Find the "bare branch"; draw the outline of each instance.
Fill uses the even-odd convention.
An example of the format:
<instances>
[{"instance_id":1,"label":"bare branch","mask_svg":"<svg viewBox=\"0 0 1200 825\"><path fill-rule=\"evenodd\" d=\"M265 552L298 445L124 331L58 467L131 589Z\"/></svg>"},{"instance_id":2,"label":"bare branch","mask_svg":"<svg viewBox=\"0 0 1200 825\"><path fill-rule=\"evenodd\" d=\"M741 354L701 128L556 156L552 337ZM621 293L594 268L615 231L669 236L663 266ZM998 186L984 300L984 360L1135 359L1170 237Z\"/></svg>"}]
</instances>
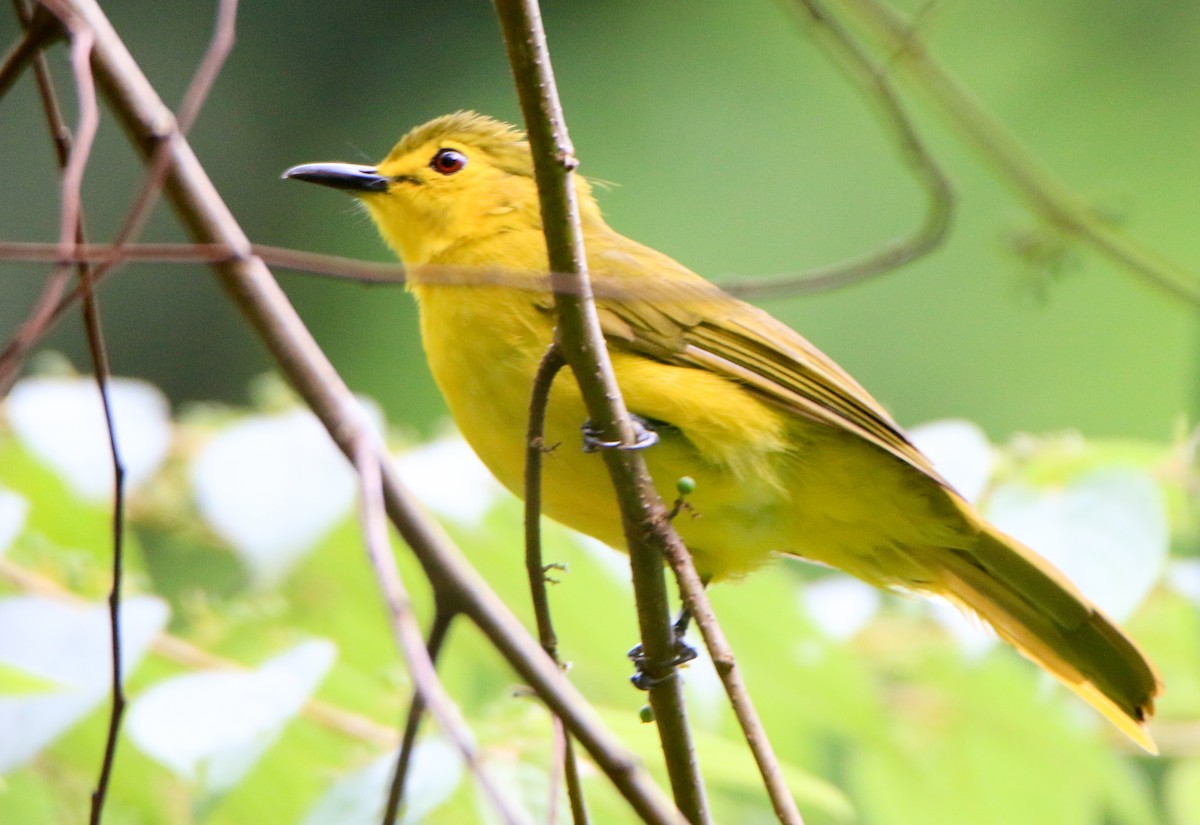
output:
<instances>
[{"instance_id":1,"label":"bare branch","mask_svg":"<svg viewBox=\"0 0 1200 825\"><path fill-rule=\"evenodd\" d=\"M557 341L578 382L591 423L604 441L632 448L638 440L620 393L602 335L588 277L587 264L571 172L577 164L560 105L536 0L495 0L516 83L533 156L558 318ZM644 653L650 662L669 662L674 658L675 641L671 625L663 566L662 545L678 541L637 449L607 449L602 452L616 491L629 553ZM687 723L680 676L669 666L650 694L675 799L682 813L695 825L711 821L703 783Z\"/></svg>"},{"instance_id":2,"label":"bare branch","mask_svg":"<svg viewBox=\"0 0 1200 825\"><path fill-rule=\"evenodd\" d=\"M793 0L788 6L803 5L808 12L802 20L851 80L868 96L892 137L901 158L917 178L926 194L926 210L921 224L909 235L890 242L877 251L855 259L812 270L798 275L740 279L722 284L729 293L744 297L764 297L826 291L852 285L899 268L924 256L939 246L947 235L953 214L954 196L949 180L926 147L894 88L884 67L878 65L838 20L823 11L816 1Z\"/></svg>"},{"instance_id":3,"label":"bare branch","mask_svg":"<svg viewBox=\"0 0 1200 825\"><path fill-rule=\"evenodd\" d=\"M61 315L81 297L81 287L62 296L65 279L52 276L30 316L21 326L0 355L0 397L8 393L27 353L46 334ZM235 31L237 0L221 0L213 35L202 60L185 94L178 120L180 131L185 134L194 122L233 44ZM123 247L139 234L155 202L164 178L169 157L161 145L151 160L149 172L112 245L112 257L101 260L89 276L94 286L124 261ZM64 156L70 141L69 133L61 124L45 67L44 56L39 53L35 64L40 88L60 159ZM24 42L43 42L57 27L45 22L45 10L39 5L32 15L24 14L21 0L15 0L19 14L29 27ZM63 263L67 256L67 247L61 244L56 262ZM50 2L45 7L59 8L56 3Z\"/></svg>"},{"instance_id":4,"label":"bare branch","mask_svg":"<svg viewBox=\"0 0 1200 825\"><path fill-rule=\"evenodd\" d=\"M64 265L53 270L26 320L20 324L0 356L0 398L5 397L13 384L26 355L51 325L69 279L69 273ZM35 76L46 120L55 149L56 157L60 169L65 169L69 159L72 137L58 102L44 50L39 48L32 55ZM26 32L23 43L45 43L47 32L62 32L62 25L40 4L31 13L24 0L14 0L14 10ZM75 250L84 241L82 230L76 238ZM54 246L56 263L63 245L59 243ZM0 81L0 97L7 86ZM40 26L40 34L34 30Z\"/></svg>"},{"instance_id":5,"label":"bare branch","mask_svg":"<svg viewBox=\"0 0 1200 825\"><path fill-rule=\"evenodd\" d=\"M111 706L99 776L91 796L89 823L99 825L102 819L114 766L119 731L126 705L123 676L120 610L123 569L125 500L125 472L117 442L108 380L110 372L97 304L91 288L91 270L85 265L79 265L79 275L84 296L83 318L105 422L113 473L112 546L113 550L108 610L110 636ZM67 11L47 5L53 9L69 32L71 65L75 79L79 109L79 124L73 145L48 84L42 88L46 114L54 132L62 168L62 202L59 246L65 252L84 240L81 193L83 176L99 124L99 113L90 63L94 40L91 31ZM52 292L59 277L52 275L50 283ZM44 65L39 59L38 68L44 71Z\"/></svg>"},{"instance_id":6,"label":"bare branch","mask_svg":"<svg viewBox=\"0 0 1200 825\"><path fill-rule=\"evenodd\" d=\"M924 49L911 24L879 0L837 0L841 8L854 15L895 66L907 73L914 85L945 113L956 127L957 132L1032 209L1053 228L1085 242L1105 258L1131 272L1152 287L1192 304L1200 304L1200 273L1185 268L1126 236L1047 170L1015 136L987 111ZM801 0L809 8L821 8L819 0Z\"/></svg>"},{"instance_id":7,"label":"bare branch","mask_svg":"<svg viewBox=\"0 0 1200 825\"><path fill-rule=\"evenodd\" d=\"M77 263L100 264L108 268L125 263L152 263L207 264L228 262L237 259L237 252L219 244L142 243L112 244L78 244L72 247L65 260L60 245L45 243L0 241L0 260L36 263ZM404 268L399 264L375 262L258 244L254 244L253 252L267 264L299 272L312 273L370 284L404 284Z\"/></svg>"},{"instance_id":8,"label":"bare branch","mask_svg":"<svg viewBox=\"0 0 1200 825\"><path fill-rule=\"evenodd\" d=\"M62 36L64 32L55 16L39 5L30 12L21 0L14 0L14 10L24 29L24 34L0 65L0 99L6 94L24 70L36 57L47 44Z\"/></svg>"},{"instance_id":9,"label":"bare branch","mask_svg":"<svg viewBox=\"0 0 1200 825\"><path fill-rule=\"evenodd\" d=\"M543 453L554 446L544 444L544 424L546 408L555 377L566 364L556 344L552 344L540 363L532 388L526 444L526 458L524 500L526 567L539 638L545 652L562 668L562 662L559 656L546 587L547 570L541 549L541 470ZM589 821L572 738L564 730L560 719L556 715L553 720L556 739L561 741L555 766L561 765L571 806L574 825L585 825ZM557 776L551 784L551 798L547 820L552 823L557 822L556 811L558 792Z\"/></svg>"},{"instance_id":10,"label":"bare branch","mask_svg":"<svg viewBox=\"0 0 1200 825\"><path fill-rule=\"evenodd\" d=\"M359 443L353 459L360 481L360 511L365 547L388 611L390 627L413 681L414 689L421 702L455 744L474 779L504 823L515 825L522 820L482 769L473 735L459 709L440 682L431 653L427 648L390 546L382 487L380 456L387 454L372 436L366 413L362 408Z\"/></svg>"},{"instance_id":11,"label":"bare branch","mask_svg":"<svg viewBox=\"0 0 1200 825\"><path fill-rule=\"evenodd\" d=\"M760 773L778 819L783 825L803 825L803 819L785 782L777 759L737 667L732 649L722 631L707 595L703 581L697 572L690 554L669 548L667 552L668 561L674 571L686 609L699 627L712 660Z\"/></svg>"},{"instance_id":12,"label":"bare branch","mask_svg":"<svg viewBox=\"0 0 1200 825\"><path fill-rule=\"evenodd\" d=\"M426 706L421 693L414 689L407 715L382 821L382 825L394 825L404 798L406 781L417 736ZM451 609L444 609L440 603L435 606L435 612L426 644L427 655L435 667L450 628L457 613Z\"/></svg>"},{"instance_id":13,"label":"bare branch","mask_svg":"<svg viewBox=\"0 0 1200 825\"><path fill-rule=\"evenodd\" d=\"M237 0L220 0L213 33L205 53L185 93L175 121L176 134L186 135L198 116L201 108L233 45L236 29ZM114 240L114 246L120 248L139 235L156 201L164 181L171 155L164 140L157 146L148 164L148 171L142 186Z\"/></svg>"},{"instance_id":14,"label":"bare branch","mask_svg":"<svg viewBox=\"0 0 1200 825\"><path fill-rule=\"evenodd\" d=\"M544 420L547 402L555 376L566 364L557 345L552 344L542 360L533 385L526 442L526 460L524 498L525 560L540 643L548 655L561 665L557 652L557 639L555 634L545 585L546 573L541 548L541 468L544 451L552 447L544 444Z\"/></svg>"}]
</instances>

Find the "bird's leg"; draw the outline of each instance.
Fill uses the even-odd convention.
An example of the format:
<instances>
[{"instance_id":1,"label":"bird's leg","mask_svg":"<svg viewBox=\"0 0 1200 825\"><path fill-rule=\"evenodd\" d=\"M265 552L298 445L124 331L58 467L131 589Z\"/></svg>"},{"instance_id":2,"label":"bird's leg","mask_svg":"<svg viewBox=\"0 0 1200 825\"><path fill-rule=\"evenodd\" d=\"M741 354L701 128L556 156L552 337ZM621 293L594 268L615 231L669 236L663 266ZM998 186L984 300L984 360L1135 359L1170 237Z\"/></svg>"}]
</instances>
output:
<instances>
[{"instance_id":1,"label":"bird's leg","mask_svg":"<svg viewBox=\"0 0 1200 825\"><path fill-rule=\"evenodd\" d=\"M626 654L634 664L636 671L630 681L641 690L649 690L665 680L673 668L696 659L698 655L696 650L684 640L692 619L692 613L684 605L672 626L674 640L675 654L672 658L664 662L654 663L650 662L645 655L641 643L635 646ZM703 576L702 581L706 588L712 576ZM652 674L650 670L661 671L658 675Z\"/></svg>"},{"instance_id":2,"label":"bird's leg","mask_svg":"<svg viewBox=\"0 0 1200 825\"><path fill-rule=\"evenodd\" d=\"M604 449L640 450L655 445L659 440L659 434L647 420L632 413L630 417L635 431L635 442L631 445L625 445L619 441L605 441L600 439L596 428L589 420L580 427L583 433L583 452L592 453Z\"/></svg>"},{"instance_id":3,"label":"bird's leg","mask_svg":"<svg viewBox=\"0 0 1200 825\"><path fill-rule=\"evenodd\" d=\"M627 655L634 665L636 672L631 676L630 680L634 686L642 690L650 690L660 684L668 678L676 667L691 661L698 655L695 649L684 641L681 636L675 635L675 655L665 661L651 662L645 655L641 644L634 646Z\"/></svg>"}]
</instances>

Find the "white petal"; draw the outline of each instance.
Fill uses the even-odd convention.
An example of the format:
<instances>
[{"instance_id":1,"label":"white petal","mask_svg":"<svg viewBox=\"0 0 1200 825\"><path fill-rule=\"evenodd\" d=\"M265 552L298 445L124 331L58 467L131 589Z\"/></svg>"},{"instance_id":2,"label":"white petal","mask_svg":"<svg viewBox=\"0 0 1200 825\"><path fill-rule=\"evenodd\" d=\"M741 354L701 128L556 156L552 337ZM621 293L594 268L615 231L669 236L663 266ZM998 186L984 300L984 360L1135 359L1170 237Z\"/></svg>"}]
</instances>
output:
<instances>
[{"instance_id":1,"label":"white petal","mask_svg":"<svg viewBox=\"0 0 1200 825\"><path fill-rule=\"evenodd\" d=\"M160 682L141 695L130 708L126 732L139 748L184 778L202 780L205 790L211 793L232 788L274 742L285 724L298 713L336 658L336 648L327 641L317 640L303 643L251 671L194 673Z\"/></svg>"},{"instance_id":2,"label":"white petal","mask_svg":"<svg viewBox=\"0 0 1200 825\"><path fill-rule=\"evenodd\" d=\"M29 509L29 503L24 497L11 491L0 488L0 556L2 556L15 538L22 532Z\"/></svg>"},{"instance_id":3,"label":"white petal","mask_svg":"<svg viewBox=\"0 0 1200 825\"><path fill-rule=\"evenodd\" d=\"M1152 478L1138 469L1112 468L1084 474L1064 487L1049 489L1009 483L997 489L988 501L987 514L998 527L1024 542L1068 576L1084 593L1117 620L1129 617L1164 571L1170 537L1163 495Z\"/></svg>"},{"instance_id":4,"label":"white petal","mask_svg":"<svg viewBox=\"0 0 1200 825\"><path fill-rule=\"evenodd\" d=\"M102 500L112 496L113 466L103 408L96 384L91 378L35 377L20 381L13 387L6 404L7 416L17 436L26 448L62 476L79 495L90 500ZM108 384L119 455L126 472L126 483L129 489L136 488L154 473L166 457L172 434L168 402L159 390L146 382L114 377Z\"/></svg>"},{"instance_id":5,"label":"white petal","mask_svg":"<svg viewBox=\"0 0 1200 825\"><path fill-rule=\"evenodd\" d=\"M395 766L396 753L392 752L378 758L364 768L342 778L322 796L302 821L302 825L376 825L380 820ZM426 820L428 815L447 800L460 784L463 776L463 762L459 751L443 737L428 737L414 748L405 790L406 804L400 825L415 825Z\"/></svg>"},{"instance_id":6,"label":"white petal","mask_svg":"<svg viewBox=\"0 0 1200 825\"><path fill-rule=\"evenodd\" d=\"M878 611L880 603L880 594L878 590L860 581L844 576L832 576L806 585L800 594L806 611L816 625L829 637L836 640L845 640L852 637L873 618Z\"/></svg>"},{"instance_id":7,"label":"white petal","mask_svg":"<svg viewBox=\"0 0 1200 825\"><path fill-rule=\"evenodd\" d=\"M36 596L19 596L0 600L0 662L57 686L57 690L0 697L0 774L22 764L58 738L102 701L110 691L111 650L108 608L102 605L79 606ZM136 597L125 600L121 606L122 670L127 676L142 658L150 644L166 625L168 611L165 603L153 597Z\"/></svg>"},{"instance_id":8,"label":"white petal","mask_svg":"<svg viewBox=\"0 0 1200 825\"><path fill-rule=\"evenodd\" d=\"M450 519L469 525L478 525L486 514L506 492L461 437L447 437L437 439L400 455L396 461L397 472L419 499L437 513Z\"/></svg>"},{"instance_id":9,"label":"white petal","mask_svg":"<svg viewBox=\"0 0 1200 825\"><path fill-rule=\"evenodd\" d=\"M199 511L207 523L232 546L263 586L279 580L306 552L349 513L356 496L356 476L319 421L307 410L294 410L283 414L252 416L223 430L204 447L191 466L191 479Z\"/></svg>"},{"instance_id":10,"label":"white petal","mask_svg":"<svg viewBox=\"0 0 1200 825\"><path fill-rule=\"evenodd\" d=\"M995 455L985 433L976 425L969 421L956 419L948 419L926 423L910 429L909 434L914 444L929 457L937 471L967 500L973 502L979 498L991 477L995 461Z\"/></svg>"}]
</instances>

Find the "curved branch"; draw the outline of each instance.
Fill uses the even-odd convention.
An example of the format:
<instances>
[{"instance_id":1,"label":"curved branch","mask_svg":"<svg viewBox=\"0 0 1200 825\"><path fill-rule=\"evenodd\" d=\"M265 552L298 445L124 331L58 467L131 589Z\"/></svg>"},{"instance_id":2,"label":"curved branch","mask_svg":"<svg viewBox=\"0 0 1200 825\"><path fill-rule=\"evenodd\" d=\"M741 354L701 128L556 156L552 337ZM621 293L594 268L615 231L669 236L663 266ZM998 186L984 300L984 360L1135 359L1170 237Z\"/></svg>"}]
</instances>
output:
<instances>
[{"instance_id":1,"label":"curved branch","mask_svg":"<svg viewBox=\"0 0 1200 825\"><path fill-rule=\"evenodd\" d=\"M667 557L677 580L687 614L693 618L700 630L711 658L755 761L779 822L785 825L804 825L803 819L792 795L786 784L778 761L736 664L734 654L718 622L707 595L704 583L696 570L690 554L669 551Z\"/></svg>"},{"instance_id":2,"label":"curved branch","mask_svg":"<svg viewBox=\"0 0 1200 825\"><path fill-rule=\"evenodd\" d=\"M352 459L358 476L360 491L360 517L366 551L381 588L388 613L389 624L414 685L413 707L417 717L426 708L459 750L469 771L499 817L507 825L516 825L521 819L482 767L474 737L461 712L438 678L434 659L443 638L432 638L428 647L422 637L407 590L404 585L389 542L382 486L381 456L387 453L372 437L369 425L364 423L357 439L358 444ZM388 797L388 808L394 799L398 804L403 775L399 769L404 760L398 760L398 769ZM364 410L360 419L365 422L369 419ZM390 823L395 818L383 820Z\"/></svg>"},{"instance_id":3,"label":"curved branch","mask_svg":"<svg viewBox=\"0 0 1200 825\"><path fill-rule=\"evenodd\" d=\"M915 85L951 119L961 137L1051 226L1086 243L1107 259L1139 276L1146 283L1174 297L1195 304L1200 304L1200 275L1165 258L1120 232L1116 227L1100 218L1092 208L1039 164L1027 148L985 109L929 54L914 33L912 25L878 0L837 0L856 17L889 55L896 66L908 73ZM818 0L802 0L809 6Z\"/></svg>"},{"instance_id":4,"label":"curved branch","mask_svg":"<svg viewBox=\"0 0 1200 825\"><path fill-rule=\"evenodd\" d=\"M844 27L814 0L793 0L792 6L802 6L807 13L801 20L843 70L874 103L894 141L901 158L914 174L927 195L923 221L911 234L889 242L877 251L858 258L808 271L799 275L740 279L721 284L728 293L744 297L766 297L826 291L852 285L903 266L929 253L942 243L949 231L955 200L949 180L926 147L888 77L886 70L877 64Z\"/></svg>"},{"instance_id":5,"label":"curved branch","mask_svg":"<svg viewBox=\"0 0 1200 825\"><path fill-rule=\"evenodd\" d=\"M532 388L526 443L526 460L524 498L524 528L526 549L525 558L539 640L547 654L562 668L547 593L547 568L544 563L541 547L541 475L543 453L557 445L544 444L544 426L546 409L554 379L566 363L556 344L551 344L540 363ZM562 728L561 720L554 716L555 733L560 745L561 763L572 811L573 825L586 825L588 818L573 740ZM548 820L555 823L558 779L557 775L552 780Z\"/></svg>"}]
</instances>

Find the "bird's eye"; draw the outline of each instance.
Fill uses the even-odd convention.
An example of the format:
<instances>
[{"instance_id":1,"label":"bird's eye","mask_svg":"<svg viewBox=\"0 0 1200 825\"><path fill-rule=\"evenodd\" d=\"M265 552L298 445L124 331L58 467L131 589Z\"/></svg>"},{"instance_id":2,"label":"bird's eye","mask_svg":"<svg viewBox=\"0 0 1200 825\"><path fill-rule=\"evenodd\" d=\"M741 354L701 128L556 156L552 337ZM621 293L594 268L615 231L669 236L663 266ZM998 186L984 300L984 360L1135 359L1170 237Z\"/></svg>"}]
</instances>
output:
<instances>
[{"instance_id":1,"label":"bird's eye","mask_svg":"<svg viewBox=\"0 0 1200 825\"><path fill-rule=\"evenodd\" d=\"M452 175L464 168L467 163L467 157L462 153L452 149L445 148L438 151L430 162L430 167L437 172L444 175Z\"/></svg>"}]
</instances>

